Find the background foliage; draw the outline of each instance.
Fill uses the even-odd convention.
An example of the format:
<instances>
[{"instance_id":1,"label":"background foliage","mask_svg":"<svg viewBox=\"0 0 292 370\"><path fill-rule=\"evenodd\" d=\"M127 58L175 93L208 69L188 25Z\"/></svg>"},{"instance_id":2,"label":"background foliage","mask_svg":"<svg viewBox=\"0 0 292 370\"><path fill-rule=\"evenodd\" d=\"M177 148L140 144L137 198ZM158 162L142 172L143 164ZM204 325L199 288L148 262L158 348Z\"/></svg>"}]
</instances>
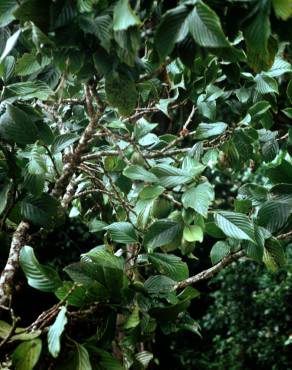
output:
<instances>
[{"instance_id":1,"label":"background foliage","mask_svg":"<svg viewBox=\"0 0 292 370\"><path fill-rule=\"evenodd\" d=\"M190 331L199 341L200 326L214 336L207 347L216 346L217 357L213 368L243 368L253 362L255 352L259 352L258 367L269 363L275 369L291 366L286 350L290 344L288 329L289 314L274 324L278 315L288 312L289 306L277 313L277 301L288 302L287 284L291 271L285 270L287 246L291 237L292 184L291 137L292 98L291 65L291 0L230 0L223 3L215 0L166 1L90 0L43 1L37 0L1 0L0 5L0 213L2 273L0 279L0 349L3 354L2 367L20 370L41 369L141 369L163 367L163 356L159 350L160 338L171 341L175 333ZM213 302L201 321L191 307L202 304L199 285L233 262L233 266L215 280L219 290L210 294ZM197 354L195 363L183 348L173 356L184 366L194 368L204 365L209 349ZM249 334L255 343L246 350L244 330L246 323L240 319L244 307L251 321L256 323ZM266 353L259 344L275 332L278 339L266 343ZM270 346L283 350L280 358L273 358ZM254 263L264 264L269 271L282 271L273 276ZM252 305L248 299L249 283L253 288ZM221 312L223 306L233 312L230 317ZM270 289L274 292L273 298L267 294ZM241 280L245 288L237 288Z\"/></svg>"}]
</instances>

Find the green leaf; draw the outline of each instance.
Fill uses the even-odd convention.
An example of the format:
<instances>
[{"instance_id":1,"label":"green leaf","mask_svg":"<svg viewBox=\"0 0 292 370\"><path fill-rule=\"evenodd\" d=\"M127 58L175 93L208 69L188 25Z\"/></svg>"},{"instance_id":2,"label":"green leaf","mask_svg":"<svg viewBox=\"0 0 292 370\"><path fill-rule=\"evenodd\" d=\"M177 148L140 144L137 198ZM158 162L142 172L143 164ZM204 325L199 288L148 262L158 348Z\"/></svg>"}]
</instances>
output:
<instances>
[{"instance_id":1,"label":"green leaf","mask_svg":"<svg viewBox=\"0 0 292 370\"><path fill-rule=\"evenodd\" d=\"M205 166L201 164L196 162L195 165L187 169L183 169L177 168L173 166L165 164L162 164L152 167L151 171L159 178L159 182L162 186L167 187L175 187L179 185L185 184L195 179L200 174L205 170Z\"/></svg>"},{"instance_id":2,"label":"green leaf","mask_svg":"<svg viewBox=\"0 0 292 370\"><path fill-rule=\"evenodd\" d=\"M15 370L31 370L34 368L38 361L41 353L42 347L42 341L39 339L34 339L32 340L23 342L16 347L12 354L12 360Z\"/></svg>"},{"instance_id":3,"label":"green leaf","mask_svg":"<svg viewBox=\"0 0 292 370\"><path fill-rule=\"evenodd\" d=\"M4 59L13 49L21 33L21 30L19 29L12 35L7 39L5 47L0 57L0 64Z\"/></svg>"},{"instance_id":4,"label":"green leaf","mask_svg":"<svg viewBox=\"0 0 292 370\"><path fill-rule=\"evenodd\" d=\"M37 128L30 118L25 112L18 108L8 103L5 113L1 116L0 121L0 136L9 141L14 141L20 145L31 144L35 142L38 138L38 133Z\"/></svg>"},{"instance_id":5,"label":"green leaf","mask_svg":"<svg viewBox=\"0 0 292 370\"><path fill-rule=\"evenodd\" d=\"M290 80L287 86L287 91L286 89L287 97L289 98L291 105L292 103L292 80Z\"/></svg>"},{"instance_id":6,"label":"green leaf","mask_svg":"<svg viewBox=\"0 0 292 370\"><path fill-rule=\"evenodd\" d=\"M141 23L140 19L136 15L131 8L128 0L119 0L114 9L113 22L113 27L114 31L119 31L126 30L130 27L135 26L139 26Z\"/></svg>"},{"instance_id":7,"label":"green leaf","mask_svg":"<svg viewBox=\"0 0 292 370\"><path fill-rule=\"evenodd\" d=\"M51 150L53 154L56 154L61 152L67 147L71 145L79 139L79 135L78 135L74 133L67 133L59 135L58 135L54 140L52 144Z\"/></svg>"},{"instance_id":8,"label":"green leaf","mask_svg":"<svg viewBox=\"0 0 292 370\"><path fill-rule=\"evenodd\" d=\"M178 281L186 279L189 275L188 267L186 263L181 260L181 258L171 254L153 253L148 255L149 260L154 266L158 272L169 277L174 280Z\"/></svg>"},{"instance_id":9,"label":"green leaf","mask_svg":"<svg viewBox=\"0 0 292 370\"><path fill-rule=\"evenodd\" d=\"M16 0L2 0L0 3L0 27L4 27L6 26L14 20L15 18L13 14L16 9L18 5Z\"/></svg>"},{"instance_id":10,"label":"green leaf","mask_svg":"<svg viewBox=\"0 0 292 370\"><path fill-rule=\"evenodd\" d=\"M158 295L167 293L171 292L173 288L176 283L174 280L166 276L160 275L153 275L155 276L151 276L145 281L144 286L148 293L152 295Z\"/></svg>"},{"instance_id":11,"label":"green leaf","mask_svg":"<svg viewBox=\"0 0 292 370\"><path fill-rule=\"evenodd\" d=\"M266 267L272 271L277 271L277 269L285 265L286 261L286 259L284 251L281 242L279 241L275 238L271 238L267 240L264 248L263 261L265 263Z\"/></svg>"},{"instance_id":12,"label":"green leaf","mask_svg":"<svg viewBox=\"0 0 292 370\"><path fill-rule=\"evenodd\" d=\"M279 152L279 145L277 140L273 138L274 139L269 140L265 142L261 149L262 149L263 158L265 162L269 162L273 161Z\"/></svg>"},{"instance_id":13,"label":"green leaf","mask_svg":"<svg viewBox=\"0 0 292 370\"><path fill-rule=\"evenodd\" d=\"M195 6L188 19L189 30L194 39L200 46L213 48L230 47L230 45L224 34L222 29L220 20L216 13L207 5L201 1L198 1Z\"/></svg>"},{"instance_id":14,"label":"green leaf","mask_svg":"<svg viewBox=\"0 0 292 370\"><path fill-rule=\"evenodd\" d=\"M227 124L223 122L218 122L214 123L200 123L197 128L195 135L195 139L202 140L213 136L217 136L220 135L225 132L226 128L227 128Z\"/></svg>"},{"instance_id":15,"label":"green leaf","mask_svg":"<svg viewBox=\"0 0 292 370\"><path fill-rule=\"evenodd\" d=\"M176 42L180 39L180 35L182 34L184 26L185 21L190 12L187 6L181 5L173 9L169 10L164 14L158 27L155 36L155 46L162 60L171 53L174 47Z\"/></svg>"},{"instance_id":16,"label":"green leaf","mask_svg":"<svg viewBox=\"0 0 292 370\"><path fill-rule=\"evenodd\" d=\"M183 204L185 208L191 208L206 218L208 214L208 209L211 203L214 199L215 194L212 186L209 182L205 181L207 182L202 183L195 187L189 189L183 194L182 199Z\"/></svg>"},{"instance_id":17,"label":"green leaf","mask_svg":"<svg viewBox=\"0 0 292 370\"><path fill-rule=\"evenodd\" d=\"M96 347L94 347L93 351L98 354L99 361L98 364L101 368L103 370L124 370L124 368L120 363L112 354L108 353L108 352Z\"/></svg>"},{"instance_id":18,"label":"green leaf","mask_svg":"<svg viewBox=\"0 0 292 370\"><path fill-rule=\"evenodd\" d=\"M48 64L50 63L50 59L48 59L44 60L44 63L39 63L35 55L31 53L24 53L17 61L15 69L15 74L19 76L25 76L39 71Z\"/></svg>"},{"instance_id":19,"label":"green leaf","mask_svg":"<svg viewBox=\"0 0 292 370\"><path fill-rule=\"evenodd\" d=\"M11 184L9 182L2 185L1 183L0 194L0 215L2 214L6 207L8 199L8 195L11 188Z\"/></svg>"},{"instance_id":20,"label":"green leaf","mask_svg":"<svg viewBox=\"0 0 292 370\"><path fill-rule=\"evenodd\" d=\"M139 198L147 200L148 199L155 199L164 192L164 190L166 189L159 185L148 185L150 186L145 186L140 192L139 194Z\"/></svg>"},{"instance_id":21,"label":"green leaf","mask_svg":"<svg viewBox=\"0 0 292 370\"><path fill-rule=\"evenodd\" d=\"M210 257L213 265L217 264L219 262L230 253L230 245L227 243L223 241L217 241L213 246L210 252Z\"/></svg>"},{"instance_id":22,"label":"green leaf","mask_svg":"<svg viewBox=\"0 0 292 370\"><path fill-rule=\"evenodd\" d=\"M73 367L71 367L71 369L74 368L74 370L92 370L92 367L90 361L89 355L87 349L82 345L74 341L75 345L75 354L73 359L72 362Z\"/></svg>"},{"instance_id":23,"label":"green leaf","mask_svg":"<svg viewBox=\"0 0 292 370\"><path fill-rule=\"evenodd\" d=\"M155 222L150 226L145 235L144 240L144 245L150 250L154 250L155 248L163 246L172 242L178 238L182 231L182 227L180 223L173 221L165 219L166 220L159 220Z\"/></svg>"},{"instance_id":24,"label":"green leaf","mask_svg":"<svg viewBox=\"0 0 292 370\"><path fill-rule=\"evenodd\" d=\"M105 83L105 90L108 101L113 107L117 108L120 114L124 116L130 115L136 107L137 94L136 85L132 79L123 74L118 74L116 73L110 76L107 76Z\"/></svg>"},{"instance_id":25,"label":"green leaf","mask_svg":"<svg viewBox=\"0 0 292 370\"><path fill-rule=\"evenodd\" d=\"M275 52L272 45L270 40L271 30L269 15L270 15L270 1L260 1L257 5L255 2L254 10L251 17L246 22L243 30L245 42L246 42L247 50L248 63L255 71L268 70L273 65Z\"/></svg>"},{"instance_id":26,"label":"green leaf","mask_svg":"<svg viewBox=\"0 0 292 370\"><path fill-rule=\"evenodd\" d=\"M25 174L24 185L30 192L36 195L40 195L44 189L45 179L45 175L47 171L46 160L40 149L42 149L38 145L34 145L31 150L28 163L25 170L26 170Z\"/></svg>"},{"instance_id":27,"label":"green leaf","mask_svg":"<svg viewBox=\"0 0 292 370\"><path fill-rule=\"evenodd\" d=\"M247 183L239 188L238 193L238 198L252 201L252 206L256 206L260 205L266 201L267 199L268 192L266 188L258 185L256 184Z\"/></svg>"},{"instance_id":28,"label":"green leaf","mask_svg":"<svg viewBox=\"0 0 292 370\"><path fill-rule=\"evenodd\" d=\"M275 14L276 14L277 18L281 18L283 20L287 20L292 14L291 0L272 0L272 2Z\"/></svg>"},{"instance_id":29,"label":"green leaf","mask_svg":"<svg viewBox=\"0 0 292 370\"><path fill-rule=\"evenodd\" d=\"M133 243L137 242L138 240L134 227L129 223L127 222L117 222L105 227L104 230L108 230L113 241L124 244Z\"/></svg>"},{"instance_id":30,"label":"green leaf","mask_svg":"<svg viewBox=\"0 0 292 370\"><path fill-rule=\"evenodd\" d=\"M4 99L13 98L15 101L16 99L29 100L35 98L42 100L47 100L49 96L53 95L53 92L49 86L45 82L41 81L27 81L25 82L20 82L16 83L6 86L4 93Z\"/></svg>"},{"instance_id":31,"label":"green leaf","mask_svg":"<svg viewBox=\"0 0 292 370\"><path fill-rule=\"evenodd\" d=\"M260 117L270 109L271 105L269 102L265 101L259 101L249 108L248 112L251 116L254 119Z\"/></svg>"},{"instance_id":32,"label":"green leaf","mask_svg":"<svg viewBox=\"0 0 292 370\"><path fill-rule=\"evenodd\" d=\"M21 202L21 213L24 218L29 221L36 225L41 226L47 226L51 224L56 216L58 210L59 204L57 200L48 194L45 193L40 196L36 197L37 196L30 195L26 196Z\"/></svg>"},{"instance_id":33,"label":"green leaf","mask_svg":"<svg viewBox=\"0 0 292 370\"><path fill-rule=\"evenodd\" d=\"M277 93L278 95L278 86L277 81L273 78L266 75L258 74L255 78L256 85L255 88L260 94Z\"/></svg>"},{"instance_id":34,"label":"green leaf","mask_svg":"<svg viewBox=\"0 0 292 370\"><path fill-rule=\"evenodd\" d=\"M19 259L21 267L28 281L28 284L34 288L44 292L54 292L61 284L60 278L55 270L50 267L39 264L38 260L36 258L32 247L28 246L24 246L21 250Z\"/></svg>"},{"instance_id":35,"label":"green leaf","mask_svg":"<svg viewBox=\"0 0 292 370\"><path fill-rule=\"evenodd\" d=\"M9 342L20 341L24 341L31 340L36 338L41 335L41 330L35 330L31 332L27 332L24 328L19 327L15 328L15 334L10 337ZM4 339L5 338L11 333L12 326L5 322L1 320L0 321L0 338Z\"/></svg>"},{"instance_id":36,"label":"green leaf","mask_svg":"<svg viewBox=\"0 0 292 370\"><path fill-rule=\"evenodd\" d=\"M48 337L48 349L51 355L55 358L57 358L60 352L61 348L61 336L68 321L66 315L67 310L65 306L61 306L58 314L55 320L54 324L49 327L48 334L47 339Z\"/></svg>"},{"instance_id":37,"label":"green leaf","mask_svg":"<svg viewBox=\"0 0 292 370\"><path fill-rule=\"evenodd\" d=\"M203 231L201 227L197 225L186 225L183 230L183 237L186 241L190 242L194 242L197 241L202 242L203 240L204 235Z\"/></svg>"},{"instance_id":38,"label":"green leaf","mask_svg":"<svg viewBox=\"0 0 292 370\"><path fill-rule=\"evenodd\" d=\"M136 165L129 165L131 166L127 166L123 171L123 175L131 179L132 180L136 180L148 182L157 182L158 180L158 178L152 173L148 171L144 168L142 166Z\"/></svg>"},{"instance_id":39,"label":"green leaf","mask_svg":"<svg viewBox=\"0 0 292 370\"><path fill-rule=\"evenodd\" d=\"M142 369L147 369L150 362L153 358L154 357L152 353L148 351L143 351L136 354L135 355L135 362L134 366L138 363L136 367L139 369L144 370Z\"/></svg>"},{"instance_id":40,"label":"green leaf","mask_svg":"<svg viewBox=\"0 0 292 370\"><path fill-rule=\"evenodd\" d=\"M247 240L255 243L255 238L253 226L248 217L244 214L226 211L220 211L215 213L215 222L218 227L224 232L224 234L232 238L242 240Z\"/></svg>"},{"instance_id":41,"label":"green leaf","mask_svg":"<svg viewBox=\"0 0 292 370\"><path fill-rule=\"evenodd\" d=\"M282 183L292 183L292 166L288 161L284 160L283 160L281 164L276 166L277 167L269 168L265 171L267 177L269 178L271 182L275 184Z\"/></svg>"},{"instance_id":42,"label":"green leaf","mask_svg":"<svg viewBox=\"0 0 292 370\"><path fill-rule=\"evenodd\" d=\"M278 231L282 227L283 227L288 219L289 215L291 211L291 204L282 202L274 201L269 200L261 206L258 212L257 219L259 225L264 227L272 232Z\"/></svg>"}]
</instances>

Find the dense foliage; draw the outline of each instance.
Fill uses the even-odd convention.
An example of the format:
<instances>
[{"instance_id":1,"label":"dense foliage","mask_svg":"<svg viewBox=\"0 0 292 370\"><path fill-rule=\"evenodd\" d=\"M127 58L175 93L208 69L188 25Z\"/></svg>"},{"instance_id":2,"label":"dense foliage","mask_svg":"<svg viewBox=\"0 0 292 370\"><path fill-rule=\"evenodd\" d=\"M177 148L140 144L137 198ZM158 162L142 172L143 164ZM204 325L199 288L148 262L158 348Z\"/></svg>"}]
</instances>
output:
<instances>
[{"instance_id":1,"label":"dense foliage","mask_svg":"<svg viewBox=\"0 0 292 370\"><path fill-rule=\"evenodd\" d=\"M284 265L286 244L292 236L292 171L291 146L292 90L291 73L292 5L290 0L230 0L223 3L217 0L161 1L53 0L0 0L0 82L1 86L0 125L0 227L4 248L0 250L3 267L0 282L0 302L3 319L0 323L0 349L4 355L1 367L20 370L41 369L142 369L159 367L159 360L152 352L158 331L166 335L186 330L199 334L201 328L187 310L200 293L193 285L211 277L232 262L248 258L264 264L273 272ZM45 251L54 233L70 225L69 219L77 219L89 228L88 247L62 244L54 256ZM48 306L40 313L30 301L30 315L36 314L30 322L19 315L18 296L25 302L29 296L26 284L48 298ZM210 249L210 264L194 275L190 274L199 245Z\"/></svg>"},{"instance_id":2,"label":"dense foliage","mask_svg":"<svg viewBox=\"0 0 292 370\"><path fill-rule=\"evenodd\" d=\"M200 300L200 306L205 306L206 311L199 319L202 337L196 340L188 337L182 333L177 337L172 338L170 345L174 350L172 356L172 361L177 361L177 368L192 369L230 369L234 370L255 368L260 369L290 369L292 364L291 353L291 327L292 319L291 312L291 249L287 249L290 253L287 257L288 266L276 273L271 273L262 266L249 262L230 266L222 271L210 283L206 295L206 288L201 289L202 293ZM197 303L193 308L193 312L197 314Z\"/></svg>"}]
</instances>

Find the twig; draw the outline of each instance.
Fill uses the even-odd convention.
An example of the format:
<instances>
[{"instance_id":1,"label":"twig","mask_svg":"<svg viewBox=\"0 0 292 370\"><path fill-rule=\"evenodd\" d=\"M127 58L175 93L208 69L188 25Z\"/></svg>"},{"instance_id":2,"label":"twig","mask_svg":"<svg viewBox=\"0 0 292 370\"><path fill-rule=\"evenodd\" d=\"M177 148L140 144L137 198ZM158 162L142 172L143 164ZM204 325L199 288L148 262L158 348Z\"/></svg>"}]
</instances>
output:
<instances>
[{"instance_id":1,"label":"twig","mask_svg":"<svg viewBox=\"0 0 292 370\"><path fill-rule=\"evenodd\" d=\"M179 282L174 286L173 290L175 290L187 287L187 286L192 285L201 281L204 280L211 278L226 266L237 260L245 255L245 251L241 250L237 252L236 252L225 257L218 263L212 267L201 272L197 274Z\"/></svg>"},{"instance_id":2,"label":"twig","mask_svg":"<svg viewBox=\"0 0 292 370\"><path fill-rule=\"evenodd\" d=\"M292 238L292 230L284 234L278 235L276 238L280 240L285 240L291 238Z\"/></svg>"}]
</instances>

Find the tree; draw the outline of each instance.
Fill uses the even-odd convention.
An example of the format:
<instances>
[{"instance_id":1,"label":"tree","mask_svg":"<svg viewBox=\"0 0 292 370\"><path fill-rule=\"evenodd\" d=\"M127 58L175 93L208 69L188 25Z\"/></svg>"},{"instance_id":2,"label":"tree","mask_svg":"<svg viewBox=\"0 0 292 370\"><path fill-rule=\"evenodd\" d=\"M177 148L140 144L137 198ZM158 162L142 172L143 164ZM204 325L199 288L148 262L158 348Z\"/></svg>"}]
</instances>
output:
<instances>
[{"instance_id":1,"label":"tree","mask_svg":"<svg viewBox=\"0 0 292 370\"><path fill-rule=\"evenodd\" d=\"M274 270L285 264L285 244L291 237L292 182L291 131L289 124L292 116L291 49L291 0L229 1L224 2L192 0L182 2L69 0L64 1L2 0L0 7L0 74L2 87L0 126L1 236L10 242L0 280L0 305L5 320L0 323L1 347L8 363L12 361L16 369L49 368L92 369L147 368L152 361L151 345L158 325L165 334L184 329L199 333L198 323L188 314L188 304L200 294L192 285L214 275L227 265L241 258L251 258ZM38 241L69 218L79 217L96 237L99 245L83 254L61 270L47 261L40 263L35 252ZM29 286L56 297L57 302L23 329L13 305L13 293L19 266L25 275ZM189 277L189 263L196 253L196 244L203 243L209 235L213 243L210 255L213 266Z\"/></svg>"}]
</instances>

